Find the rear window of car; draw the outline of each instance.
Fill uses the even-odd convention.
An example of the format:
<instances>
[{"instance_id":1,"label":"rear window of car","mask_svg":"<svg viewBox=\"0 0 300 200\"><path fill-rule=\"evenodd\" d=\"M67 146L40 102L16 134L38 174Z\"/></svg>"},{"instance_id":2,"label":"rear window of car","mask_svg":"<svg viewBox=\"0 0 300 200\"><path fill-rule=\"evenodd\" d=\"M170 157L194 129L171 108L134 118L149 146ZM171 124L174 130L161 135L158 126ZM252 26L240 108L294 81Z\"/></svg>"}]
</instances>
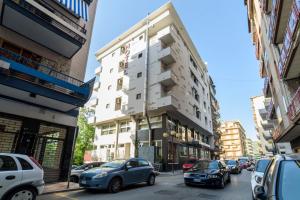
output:
<instances>
[{"instance_id":1,"label":"rear window of car","mask_svg":"<svg viewBox=\"0 0 300 200\"><path fill-rule=\"evenodd\" d=\"M227 160L224 162L228 165L236 165L236 161L234 160Z\"/></svg>"},{"instance_id":2,"label":"rear window of car","mask_svg":"<svg viewBox=\"0 0 300 200\"><path fill-rule=\"evenodd\" d=\"M15 161L12 157L8 156L5 156L1 155L0 158L0 171L16 171L18 170L17 165Z\"/></svg>"},{"instance_id":3,"label":"rear window of car","mask_svg":"<svg viewBox=\"0 0 300 200\"><path fill-rule=\"evenodd\" d=\"M255 171L264 173L267 167L270 162L270 160L259 160L256 165Z\"/></svg>"},{"instance_id":4,"label":"rear window of car","mask_svg":"<svg viewBox=\"0 0 300 200\"><path fill-rule=\"evenodd\" d=\"M299 199L300 195L300 191L299 187L300 181L300 160L296 160L292 161L291 160L281 161L280 167L278 183L278 195L280 200L294 200Z\"/></svg>"},{"instance_id":5,"label":"rear window of car","mask_svg":"<svg viewBox=\"0 0 300 200\"><path fill-rule=\"evenodd\" d=\"M18 157L17 158L21 165L23 171L24 170L32 170L33 168L31 164L22 158Z\"/></svg>"}]
</instances>

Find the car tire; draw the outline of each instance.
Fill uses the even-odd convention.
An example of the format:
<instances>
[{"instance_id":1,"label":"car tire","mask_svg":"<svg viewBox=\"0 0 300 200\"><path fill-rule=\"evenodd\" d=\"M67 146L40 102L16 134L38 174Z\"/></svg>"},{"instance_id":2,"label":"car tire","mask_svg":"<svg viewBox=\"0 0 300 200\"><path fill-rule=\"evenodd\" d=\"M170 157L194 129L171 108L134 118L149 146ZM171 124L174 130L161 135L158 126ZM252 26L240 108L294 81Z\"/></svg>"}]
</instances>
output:
<instances>
[{"instance_id":1,"label":"car tire","mask_svg":"<svg viewBox=\"0 0 300 200\"><path fill-rule=\"evenodd\" d=\"M147 180L147 185L149 186L153 186L155 183L155 175L154 174L150 174Z\"/></svg>"},{"instance_id":2,"label":"car tire","mask_svg":"<svg viewBox=\"0 0 300 200\"><path fill-rule=\"evenodd\" d=\"M22 198L22 199L35 200L36 200L37 192L34 188L28 187L22 187L18 188L9 193L4 199L11 200L16 199L20 199L20 195L24 196Z\"/></svg>"},{"instance_id":3,"label":"car tire","mask_svg":"<svg viewBox=\"0 0 300 200\"><path fill-rule=\"evenodd\" d=\"M108 192L112 193L116 193L120 191L122 187L122 182L120 178L113 178L110 182L108 188Z\"/></svg>"},{"instance_id":4,"label":"car tire","mask_svg":"<svg viewBox=\"0 0 300 200\"><path fill-rule=\"evenodd\" d=\"M225 188L225 181L223 176L220 183L220 187L221 189Z\"/></svg>"},{"instance_id":5,"label":"car tire","mask_svg":"<svg viewBox=\"0 0 300 200\"><path fill-rule=\"evenodd\" d=\"M191 184L189 183L185 183L186 186L191 186Z\"/></svg>"},{"instance_id":6,"label":"car tire","mask_svg":"<svg viewBox=\"0 0 300 200\"><path fill-rule=\"evenodd\" d=\"M71 176L70 178L70 182L79 183L79 178L76 176Z\"/></svg>"}]
</instances>

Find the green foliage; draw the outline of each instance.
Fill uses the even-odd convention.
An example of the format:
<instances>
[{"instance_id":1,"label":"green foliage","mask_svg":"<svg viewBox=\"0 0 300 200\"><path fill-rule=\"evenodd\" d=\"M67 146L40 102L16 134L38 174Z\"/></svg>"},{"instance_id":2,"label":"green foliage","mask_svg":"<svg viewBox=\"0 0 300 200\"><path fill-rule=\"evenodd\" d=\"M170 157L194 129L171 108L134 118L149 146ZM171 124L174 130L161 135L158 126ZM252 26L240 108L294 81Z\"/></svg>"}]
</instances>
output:
<instances>
[{"instance_id":1,"label":"green foliage","mask_svg":"<svg viewBox=\"0 0 300 200\"><path fill-rule=\"evenodd\" d=\"M72 162L76 165L79 165L83 163L84 155L85 151L88 150L92 150L93 146L93 141L95 132L95 128L87 123L87 117L89 114L91 112L84 108L81 108L80 111L77 124L79 129L78 134L76 141L75 149L74 154L74 162Z\"/></svg>"}]
</instances>

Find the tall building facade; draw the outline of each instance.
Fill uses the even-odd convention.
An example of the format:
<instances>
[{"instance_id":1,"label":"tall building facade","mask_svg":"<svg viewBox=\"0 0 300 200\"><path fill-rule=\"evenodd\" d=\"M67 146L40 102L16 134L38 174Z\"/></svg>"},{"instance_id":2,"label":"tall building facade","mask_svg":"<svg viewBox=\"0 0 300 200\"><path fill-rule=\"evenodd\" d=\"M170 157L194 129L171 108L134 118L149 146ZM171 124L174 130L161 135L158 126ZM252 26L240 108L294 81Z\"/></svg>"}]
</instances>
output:
<instances>
[{"instance_id":1,"label":"tall building facade","mask_svg":"<svg viewBox=\"0 0 300 200\"><path fill-rule=\"evenodd\" d=\"M73 143L75 138L77 123L78 107L83 106L88 100L92 92L94 80L83 82L94 19L97 0L80 0L76 1L68 0L63 1L55 0L0 0L0 7L0 95L0 152L11 152L25 154L35 157L43 166L45 173L45 181L49 182L61 180L67 177Z\"/></svg>"},{"instance_id":2,"label":"tall building facade","mask_svg":"<svg viewBox=\"0 0 300 200\"><path fill-rule=\"evenodd\" d=\"M252 139L248 138L247 137L245 142L246 146L246 156L253 158L254 156L254 150L253 143Z\"/></svg>"},{"instance_id":3,"label":"tall building facade","mask_svg":"<svg viewBox=\"0 0 300 200\"><path fill-rule=\"evenodd\" d=\"M96 159L105 161L117 158L128 158L137 155L139 147L155 146L155 155L154 162L161 162L165 166L169 163L183 163L188 157L208 158L213 145L212 122L208 71L171 3L168 3L152 13L98 51L96 55L100 65L95 72L101 82L95 84L95 97L93 106L96 113L88 121L96 126L96 134L94 142L95 148L93 155Z\"/></svg>"},{"instance_id":4,"label":"tall building facade","mask_svg":"<svg viewBox=\"0 0 300 200\"><path fill-rule=\"evenodd\" d=\"M247 155L246 154L246 138L245 131L242 125L239 121L224 121L226 122L222 122L220 129L221 135L221 141L222 149L221 156L220 154L221 159L236 159L236 161L239 157Z\"/></svg>"},{"instance_id":5,"label":"tall building facade","mask_svg":"<svg viewBox=\"0 0 300 200\"><path fill-rule=\"evenodd\" d=\"M249 31L252 35L253 42L256 50L256 57L260 62L260 76L265 79L264 90L265 97L272 98L270 105L270 109L268 109L268 114L273 121L274 125L274 129L271 135L275 143L290 142L293 150L300 153L300 131L299 133L300 105L299 74L300 70L299 66L300 54L299 49L300 27L299 22L300 4L300 0L265 0L261 1L257 0L244 0L248 14Z\"/></svg>"},{"instance_id":6,"label":"tall building facade","mask_svg":"<svg viewBox=\"0 0 300 200\"><path fill-rule=\"evenodd\" d=\"M255 159L259 159L261 158L263 154L261 145L260 141L253 141L253 145L252 143L253 149L253 154Z\"/></svg>"}]
</instances>

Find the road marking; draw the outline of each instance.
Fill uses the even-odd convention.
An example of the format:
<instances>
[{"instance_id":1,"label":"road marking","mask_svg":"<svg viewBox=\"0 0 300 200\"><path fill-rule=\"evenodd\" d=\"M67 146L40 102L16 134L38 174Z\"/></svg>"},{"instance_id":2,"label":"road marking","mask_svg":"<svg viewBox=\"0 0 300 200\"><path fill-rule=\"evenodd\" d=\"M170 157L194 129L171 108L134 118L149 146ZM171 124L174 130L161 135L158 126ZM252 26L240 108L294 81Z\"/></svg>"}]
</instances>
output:
<instances>
[{"instance_id":1,"label":"road marking","mask_svg":"<svg viewBox=\"0 0 300 200\"><path fill-rule=\"evenodd\" d=\"M56 195L55 193L55 196L62 197L72 200L80 200L77 198L70 197L65 194L61 193L57 193Z\"/></svg>"}]
</instances>

